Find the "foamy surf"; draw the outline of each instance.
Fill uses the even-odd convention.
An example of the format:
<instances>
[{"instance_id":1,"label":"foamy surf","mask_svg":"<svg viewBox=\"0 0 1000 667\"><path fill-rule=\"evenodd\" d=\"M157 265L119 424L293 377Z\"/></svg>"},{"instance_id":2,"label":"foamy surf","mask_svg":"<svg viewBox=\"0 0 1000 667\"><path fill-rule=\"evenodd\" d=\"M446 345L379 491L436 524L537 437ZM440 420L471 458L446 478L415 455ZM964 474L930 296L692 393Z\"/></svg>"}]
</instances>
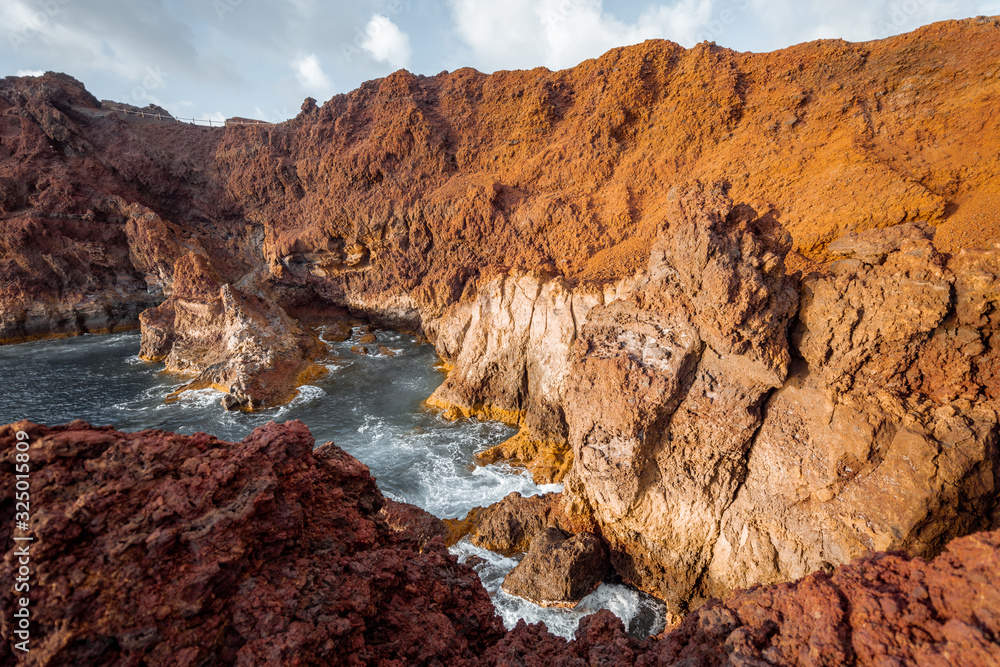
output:
<instances>
[{"instance_id":1,"label":"foamy surf","mask_svg":"<svg viewBox=\"0 0 1000 667\"><path fill-rule=\"evenodd\" d=\"M287 405L254 413L224 412L220 404L222 393L211 389L184 392L176 402L164 404L165 397L184 383L176 376L162 372L162 365L138 361L139 333L118 334L110 337L91 336L0 347L0 370L9 376L11 389L0 409L0 424L25 419L56 425L80 418L97 425L110 424L125 432L153 428L188 434L202 430L225 440L238 441L266 422L299 419L308 425L318 444L331 440L368 466L386 497L420 506L440 518L463 518L472 507L491 505L514 491L526 496L562 490L562 485L536 485L527 473L502 464L476 466L475 455L513 436L516 430L506 425L472 420L447 421L423 403L442 381L434 348L405 335L377 330L373 350L382 345L402 353L357 355L350 351L351 341L331 342L332 356L323 362L331 372L298 390L296 397ZM574 610L544 609L499 591L502 578L517 562L464 544L456 548L459 554L475 553L488 560L479 573L509 627L520 617L529 622L544 621L556 634L571 635L580 616L607 607L642 632L652 612L637 592L620 585L604 584Z\"/></svg>"},{"instance_id":2,"label":"foamy surf","mask_svg":"<svg viewBox=\"0 0 1000 667\"><path fill-rule=\"evenodd\" d=\"M660 632L665 624L665 609L659 601L626 585L606 581L571 609L545 608L518 597L507 594L501 588L504 578L518 563L520 559L507 557L472 545L468 538L464 538L449 550L462 562L466 562L470 556L477 556L485 561L474 567L481 579L506 627L511 630L522 619L527 623L544 623L551 633L568 639L572 638L581 619L602 609L608 609L622 619L630 633L638 637L646 636Z\"/></svg>"}]
</instances>

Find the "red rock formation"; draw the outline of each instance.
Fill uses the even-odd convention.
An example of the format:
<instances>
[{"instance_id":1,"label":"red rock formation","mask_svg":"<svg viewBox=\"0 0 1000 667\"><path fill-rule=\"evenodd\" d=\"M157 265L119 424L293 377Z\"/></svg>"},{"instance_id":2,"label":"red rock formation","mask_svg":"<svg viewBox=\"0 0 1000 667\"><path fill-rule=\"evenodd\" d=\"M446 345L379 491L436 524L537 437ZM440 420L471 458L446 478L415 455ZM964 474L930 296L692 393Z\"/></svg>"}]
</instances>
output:
<instances>
[{"instance_id":1,"label":"red rock formation","mask_svg":"<svg viewBox=\"0 0 1000 667\"><path fill-rule=\"evenodd\" d=\"M1000 665L1000 591L995 584L995 574L1000 566L1000 532L981 533L954 541L941 556L929 563L899 555L873 554L833 570L832 574L816 573L798 582L739 591L724 602L713 601L703 606L658 640L639 642L626 636L621 621L605 610L583 620L572 642L551 636L539 625L527 626L523 622L484 655L481 664L531 667L558 664L567 666L605 664L702 666L767 664L792 666L961 665Z\"/></svg>"},{"instance_id":2,"label":"red rock formation","mask_svg":"<svg viewBox=\"0 0 1000 667\"><path fill-rule=\"evenodd\" d=\"M383 664L582 665L590 664L683 665L747 664L763 660L779 665L1000 664L1000 593L994 578L1000 567L1000 531L957 539L932 563L902 555L874 554L795 583L753 588L702 606L661 639L638 641L626 635L620 621L605 610L584 620L571 643L523 622L506 635L474 573L445 552L438 537L425 541L403 525L428 524L420 511L384 501L366 467L329 442L316 450L308 430L298 422L261 427L240 443L225 443L207 435L181 436L156 430L127 434L78 422L52 429L23 422L0 428L0 466L13 470L18 430L28 434L31 489L31 661L80 665L123 663ZM0 575L11 582L19 563L12 539L15 477L0 476L0 539L6 545ZM11 617L0 617L0 661L13 661ZM14 608L11 586L0 592L4 609Z\"/></svg>"},{"instance_id":3,"label":"red rock formation","mask_svg":"<svg viewBox=\"0 0 1000 667\"><path fill-rule=\"evenodd\" d=\"M143 328L140 356L148 361L164 360L168 371L196 377L171 395L168 402L187 390L212 388L225 392L222 403L226 409L256 410L281 404L292 399L298 386L327 372L316 360L327 352L326 346L313 331L294 320L260 289L248 284L241 287L224 284L205 256L192 252L180 259L175 265L172 294L161 306L143 312L140 318Z\"/></svg>"},{"instance_id":4,"label":"red rock formation","mask_svg":"<svg viewBox=\"0 0 1000 667\"><path fill-rule=\"evenodd\" d=\"M0 286L0 344L50 335L137 328L139 312L162 301L164 263L177 258L177 247L208 250L218 270L231 280L248 272L253 252L254 225L248 225L210 168L220 135L182 124L142 122L107 110L72 77L51 73L44 76L0 79L0 269L5 277Z\"/></svg>"},{"instance_id":5,"label":"red rock formation","mask_svg":"<svg viewBox=\"0 0 1000 667\"><path fill-rule=\"evenodd\" d=\"M413 533L396 533L378 514L384 501L366 467L330 443L313 450L314 440L302 423L267 424L239 443L225 443L205 434L182 436L155 430L128 434L77 422L54 429L23 422L0 428L0 539L5 546L0 576L11 583L19 566L13 541L15 433L28 433L31 484L30 559L31 663L36 664L342 664L468 664L502 636L503 628L474 572L448 555L439 539L417 550ZM10 613L0 618L0 663L9 664L14 660ZM4 610L14 610L12 585L5 585L0 595Z\"/></svg>"}]
</instances>

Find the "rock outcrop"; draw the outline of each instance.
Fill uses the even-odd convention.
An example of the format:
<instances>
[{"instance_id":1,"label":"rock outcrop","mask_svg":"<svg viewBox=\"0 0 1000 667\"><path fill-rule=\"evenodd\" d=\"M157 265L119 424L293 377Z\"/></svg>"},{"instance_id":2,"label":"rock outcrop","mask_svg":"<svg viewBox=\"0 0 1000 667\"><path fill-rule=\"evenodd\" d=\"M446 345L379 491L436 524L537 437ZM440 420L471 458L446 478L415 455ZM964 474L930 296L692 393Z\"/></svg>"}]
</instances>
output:
<instances>
[{"instance_id":1,"label":"rock outcrop","mask_svg":"<svg viewBox=\"0 0 1000 667\"><path fill-rule=\"evenodd\" d=\"M202 249L212 257L215 268L233 282L259 264L261 228L241 215L210 166L222 135L184 124L137 121L109 110L69 76L51 73L41 77L10 77L0 80L0 263L5 278L0 284L0 344L42 337L138 328L139 313L161 302L169 290L170 262L189 250Z\"/></svg>"},{"instance_id":2,"label":"rock outcrop","mask_svg":"<svg viewBox=\"0 0 1000 667\"><path fill-rule=\"evenodd\" d=\"M31 664L129 664L469 664L503 635L503 627L473 570L457 563L440 542L430 541L418 552L413 534L393 531L378 514L384 502L367 468L331 443L316 448L307 428L299 422L262 426L240 443L225 443L203 433L187 437L155 430L126 434L77 422L53 429L24 422L0 428L0 461L6 471L14 470L16 432L26 432L31 483L30 562ZM6 545L0 575L12 583L20 563L14 546L14 474L0 476L0 541ZM0 623L0 663L14 661L12 615L6 613ZM0 596L5 610L15 609L13 586L5 586Z\"/></svg>"},{"instance_id":3,"label":"rock outcrop","mask_svg":"<svg viewBox=\"0 0 1000 667\"><path fill-rule=\"evenodd\" d=\"M1000 595L993 579L1000 564L1000 532L975 534L952 542L941 556L930 563L900 555L873 554L827 573L816 573L796 583L762 587L738 592L723 602L713 601L703 606L658 640L638 641L627 636L621 621L605 610L582 620L575 639L569 642L546 633L542 626L521 623L485 654L480 664L537 667L555 664L571 666L601 664L704 666L769 664L795 666L832 665L857 666L896 665L1000 665Z\"/></svg>"},{"instance_id":4,"label":"rock outcrop","mask_svg":"<svg viewBox=\"0 0 1000 667\"><path fill-rule=\"evenodd\" d=\"M761 409L769 391L783 384L790 360L785 331L798 303L792 282L785 274L783 259L789 241L748 210L733 207L722 191L696 188L678 197L664 236L653 248L648 273L630 295L591 310L576 342L564 405L575 462L567 487L569 503L589 506L611 548L615 567L623 576L674 605L686 600L705 567L723 513L733 501L745 475L744 463L763 418Z\"/></svg>"},{"instance_id":5,"label":"rock outcrop","mask_svg":"<svg viewBox=\"0 0 1000 667\"><path fill-rule=\"evenodd\" d=\"M501 588L506 592L526 599L544 607L573 607L603 581L608 572L610 564L607 549L601 540L592 533L586 532L570 535L553 526L540 531L534 536L524 557L513 570L506 575Z\"/></svg>"},{"instance_id":6,"label":"rock outcrop","mask_svg":"<svg viewBox=\"0 0 1000 667\"><path fill-rule=\"evenodd\" d=\"M950 258L936 250L928 225L912 224L849 235L829 245L839 260L798 280L788 276L783 264L788 241L772 218L732 204L720 188L697 187L677 193L645 273L616 285L575 317L578 327L547 349L570 363L549 366L565 434L574 449L572 472L559 505L511 521L503 502L476 515L469 531L474 544L507 551L524 551L524 539L511 537L518 528L530 535L559 516L587 524L610 545L615 569L631 582L667 601L675 614L698 601L757 583L788 581L847 562L869 550L899 550L932 557L950 538L990 527L1000 487L995 338L1000 252L966 251ZM465 337L481 329L495 344L453 345L469 352L472 369L503 367L503 352L530 342L507 342L511 326L489 327L472 318ZM510 315L509 301L480 298L474 312ZM452 386L482 386L457 368L439 393L457 395Z\"/></svg>"},{"instance_id":7,"label":"rock outcrop","mask_svg":"<svg viewBox=\"0 0 1000 667\"><path fill-rule=\"evenodd\" d=\"M187 390L210 388L225 392L222 403L226 409L256 410L281 404L292 399L298 386L325 373L325 368L314 362L326 353L326 346L312 330L293 319L262 291L248 284L240 288L223 282L202 254L190 253L176 263L171 297L159 306L141 313L142 341L140 357L148 361L165 361L167 371L196 377L168 397L168 402Z\"/></svg>"},{"instance_id":8,"label":"rock outcrop","mask_svg":"<svg viewBox=\"0 0 1000 667\"><path fill-rule=\"evenodd\" d=\"M794 583L751 588L705 604L658 639L637 640L627 635L621 621L605 610L583 620L572 642L522 622L507 634L474 572L447 554L436 535L425 541L405 525L432 527L419 510L384 501L366 467L329 442L317 449L307 429L300 422L262 426L240 443L226 443L202 433L187 437L155 430L129 434L78 422L52 429L25 422L0 427L0 466L28 465L32 510L28 530L15 535L30 535L31 663L88 665L109 664L307 664L586 665L590 664L699 665L769 663L787 665L1000 665L1000 593L994 578L1000 567L1000 530L956 539L933 562L898 554L872 554ZM6 545L0 575L13 582L21 562L14 543L15 475L0 476L0 540ZM14 628L10 614L0 619L0 661L14 661ZM4 609L15 608L13 587L6 587L0 594ZM27 463L17 460L16 442L28 442Z\"/></svg>"},{"instance_id":9,"label":"rock outcrop","mask_svg":"<svg viewBox=\"0 0 1000 667\"><path fill-rule=\"evenodd\" d=\"M1000 487L1000 447L997 422L995 321L1000 285L1000 251L967 252L948 258L936 250L925 227L907 226L885 231L864 232L831 245L846 256L824 273L803 280L803 302L792 338L800 359L788 382L768 400L765 418L746 463L747 473L741 491L722 519L714 558L704 577L706 595L717 595L735 587L793 579L872 550L904 550L912 554L935 555L951 537L990 526Z\"/></svg>"},{"instance_id":10,"label":"rock outcrop","mask_svg":"<svg viewBox=\"0 0 1000 667\"><path fill-rule=\"evenodd\" d=\"M511 492L502 500L487 507L478 507L471 509L465 519L446 519L445 524L448 530L447 545L451 546L467 535L472 543L476 546L508 556L526 552L536 534L549 526L564 527L569 523L560 512L561 494L554 493L525 497L516 492Z\"/></svg>"}]
</instances>

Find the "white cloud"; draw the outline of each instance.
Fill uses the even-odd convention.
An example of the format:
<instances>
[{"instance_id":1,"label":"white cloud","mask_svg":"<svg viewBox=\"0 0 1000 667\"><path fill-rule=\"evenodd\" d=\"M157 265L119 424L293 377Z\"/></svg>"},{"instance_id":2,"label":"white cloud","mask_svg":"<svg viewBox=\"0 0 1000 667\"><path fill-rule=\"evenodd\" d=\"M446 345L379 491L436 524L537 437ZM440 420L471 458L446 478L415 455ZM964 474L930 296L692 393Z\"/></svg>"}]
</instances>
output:
<instances>
[{"instance_id":1,"label":"white cloud","mask_svg":"<svg viewBox=\"0 0 1000 667\"><path fill-rule=\"evenodd\" d=\"M388 63L396 68L403 68L407 66L412 53L409 36L387 17L380 14L374 14L366 26L365 31L365 38L360 42L360 47L377 61Z\"/></svg>"},{"instance_id":2,"label":"white cloud","mask_svg":"<svg viewBox=\"0 0 1000 667\"><path fill-rule=\"evenodd\" d=\"M500 68L531 67L541 64L553 69L569 68L588 58L597 57L611 48L638 43L651 38L671 39L687 46L693 46L702 27L711 20L714 0L679 0L667 5L652 7L643 12L635 23L625 23L604 10L603 0L516 0L501 5L490 0L452 0L452 14L459 37L472 48L477 64L489 70Z\"/></svg>"},{"instance_id":3,"label":"white cloud","mask_svg":"<svg viewBox=\"0 0 1000 667\"><path fill-rule=\"evenodd\" d=\"M804 3L794 0L752 0L750 5L774 43L780 47L782 36L789 35L789 42L803 42L816 39L839 38L851 41L878 39L910 31L927 24L953 17L972 16L983 9L983 4L976 8L961 0L843 0L835 3L817 1Z\"/></svg>"},{"instance_id":4,"label":"white cloud","mask_svg":"<svg viewBox=\"0 0 1000 667\"><path fill-rule=\"evenodd\" d=\"M201 112L199 120L211 120L213 124L224 124L226 117L220 110L215 112Z\"/></svg>"},{"instance_id":5,"label":"white cloud","mask_svg":"<svg viewBox=\"0 0 1000 667\"><path fill-rule=\"evenodd\" d=\"M35 77L42 76L45 72L42 70L31 70L21 69L16 72L16 76L21 77Z\"/></svg>"},{"instance_id":6,"label":"white cloud","mask_svg":"<svg viewBox=\"0 0 1000 667\"><path fill-rule=\"evenodd\" d=\"M324 98L331 94L333 87L331 81L322 68L318 58L314 53L297 57L292 64L300 86L308 92L317 94Z\"/></svg>"}]
</instances>

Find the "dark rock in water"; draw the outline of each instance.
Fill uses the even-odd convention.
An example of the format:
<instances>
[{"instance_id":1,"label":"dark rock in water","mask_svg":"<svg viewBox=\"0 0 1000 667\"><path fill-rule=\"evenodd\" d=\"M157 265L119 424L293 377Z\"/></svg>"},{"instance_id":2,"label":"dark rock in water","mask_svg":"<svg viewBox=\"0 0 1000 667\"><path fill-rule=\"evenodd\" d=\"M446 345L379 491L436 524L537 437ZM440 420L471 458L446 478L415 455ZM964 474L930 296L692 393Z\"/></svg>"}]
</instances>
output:
<instances>
[{"instance_id":1,"label":"dark rock in water","mask_svg":"<svg viewBox=\"0 0 1000 667\"><path fill-rule=\"evenodd\" d=\"M474 555L469 555L464 562L464 564L470 567L475 568L487 562L484 558Z\"/></svg>"},{"instance_id":2,"label":"dark rock in water","mask_svg":"<svg viewBox=\"0 0 1000 667\"><path fill-rule=\"evenodd\" d=\"M167 397L168 402L175 401L182 392L210 388L226 392L221 404L228 410L257 410L286 403L295 397L298 387L325 373L326 368L315 362L327 353L327 347L312 330L289 316L267 293L248 282L239 286L226 283L204 255L190 252L175 263L172 296L158 307L145 311L140 317L143 338L139 356L148 361L164 361L168 371L194 378Z\"/></svg>"},{"instance_id":3,"label":"dark rock in water","mask_svg":"<svg viewBox=\"0 0 1000 667\"><path fill-rule=\"evenodd\" d=\"M386 346L380 346L378 349L379 354L386 356L396 356L397 353L393 351L393 350Z\"/></svg>"},{"instance_id":4,"label":"dark rock in water","mask_svg":"<svg viewBox=\"0 0 1000 667\"><path fill-rule=\"evenodd\" d=\"M330 442L314 450L314 439L302 422L268 423L238 443L223 442L202 432L188 437L160 431L123 433L78 422L52 429L26 422L0 427L0 470L14 471L17 442L28 442L32 512L29 527L31 568L31 664L92 665L470 664L505 634L475 573L446 552L440 539L431 539L418 553L413 533L391 529L379 513L385 502L366 466ZM17 575L14 502L0 501L0 579L11 583ZM12 584L0 587L0 608L9 611L0 627L0 665L15 663L11 620L18 597ZM0 498L14 499L15 474L0 474Z\"/></svg>"},{"instance_id":5,"label":"dark rock in water","mask_svg":"<svg viewBox=\"0 0 1000 667\"><path fill-rule=\"evenodd\" d=\"M525 558L504 579L503 590L543 606L573 607L604 579L610 565L607 548L595 534L586 532L571 536L559 529L550 527L536 535Z\"/></svg>"},{"instance_id":6,"label":"dark rock in water","mask_svg":"<svg viewBox=\"0 0 1000 667\"><path fill-rule=\"evenodd\" d=\"M358 340L359 343L364 344L368 344L375 343L377 340L375 334L370 333L361 336Z\"/></svg>"},{"instance_id":7,"label":"dark rock in water","mask_svg":"<svg viewBox=\"0 0 1000 667\"><path fill-rule=\"evenodd\" d=\"M518 493L512 492L495 505L491 506L477 525L471 537L472 543L480 547L506 555L528 551L535 536L550 524L549 520L558 504L559 494L548 494L530 497L523 497Z\"/></svg>"},{"instance_id":8,"label":"dark rock in water","mask_svg":"<svg viewBox=\"0 0 1000 667\"><path fill-rule=\"evenodd\" d=\"M369 351L367 347L360 345L356 345L351 347L351 351L355 354L364 356L369 354Z\"/></svg>"},{"instance_id":9,"label":"dark rock in water","mask_svg":"<svg viewBox=\"0 0 1000 667\"><path fill-rule=\"evenodd\" d=\"M444 520L449 530L448 545L453 544L467 534L474 545L508 556L527 551L535 534L552 524L561 494L551 493L537 496L525 497L516 492L511 492L499 502L484 508L474 508L464 520Z\"/></svg>"}]
</instances>

